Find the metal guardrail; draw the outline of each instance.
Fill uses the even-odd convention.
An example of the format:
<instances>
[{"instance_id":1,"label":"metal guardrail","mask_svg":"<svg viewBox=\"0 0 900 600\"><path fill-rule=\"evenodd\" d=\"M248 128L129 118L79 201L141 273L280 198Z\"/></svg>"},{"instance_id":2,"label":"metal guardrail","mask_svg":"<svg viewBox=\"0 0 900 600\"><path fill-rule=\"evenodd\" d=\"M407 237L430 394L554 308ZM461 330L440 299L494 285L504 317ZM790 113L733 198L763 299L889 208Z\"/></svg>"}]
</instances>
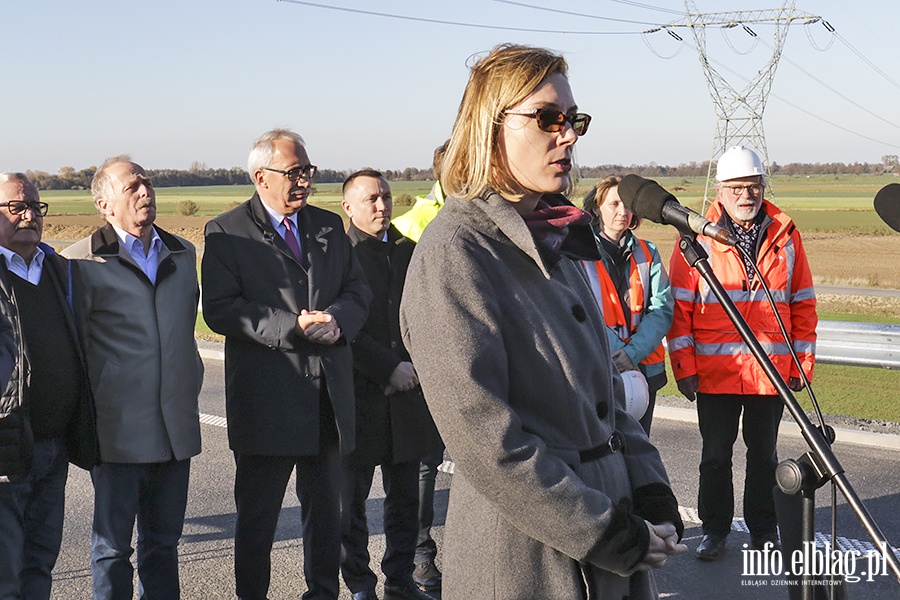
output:
<instances>
[{"instance_id":1,"label":"metal guardrail","mask_svg":"<svg viewBox=\"0 0 900 600\"><path fill-rule=\"evenodd\" d=\"M838 321L820 321L817 327L816 362L853 366L875 367L889 369L900 369L900 325Z\"/></svg>"}]
</instances>

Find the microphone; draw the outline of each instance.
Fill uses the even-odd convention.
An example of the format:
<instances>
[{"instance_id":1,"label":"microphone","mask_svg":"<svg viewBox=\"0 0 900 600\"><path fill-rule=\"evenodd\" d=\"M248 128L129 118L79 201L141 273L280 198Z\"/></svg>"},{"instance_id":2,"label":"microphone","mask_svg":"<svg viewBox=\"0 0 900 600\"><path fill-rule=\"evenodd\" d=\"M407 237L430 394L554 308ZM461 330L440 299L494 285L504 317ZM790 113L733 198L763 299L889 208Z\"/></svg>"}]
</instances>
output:
<instances>
[{"instance_id":1,"label":"microphone","mask_svg":"<svg viewBox=\"0 0 900 600\"><path fill-rule=\"evenodd\" d=\"M731 246L737 246L737 238L726 229L718 226L692 210L680 204L676 198L653 180L646 179L634 174L624 176L618 186L619 196L626 207L638 216L660 224L673 225L682 233L692 232L712 238L721 243Z\"/></svg>"},{"instance_id":2,"label":"microphone","mask_svg":"<svg viewBox=\"0 0 900 600\"><path fill-rule=\"evenodd\" d=\"M884 187L878 191L874 199L874 208L879 217L893 230L900 232L900 184L896 183L892 183Z\"/></svg>"}]
</instances>

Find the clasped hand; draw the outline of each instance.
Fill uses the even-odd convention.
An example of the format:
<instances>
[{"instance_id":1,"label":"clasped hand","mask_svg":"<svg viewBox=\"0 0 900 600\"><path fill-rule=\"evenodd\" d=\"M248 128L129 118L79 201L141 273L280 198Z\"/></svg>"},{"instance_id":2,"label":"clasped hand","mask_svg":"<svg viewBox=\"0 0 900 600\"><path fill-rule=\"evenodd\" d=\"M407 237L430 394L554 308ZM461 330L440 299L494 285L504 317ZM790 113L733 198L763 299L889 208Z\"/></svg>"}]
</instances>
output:
<instances>
[{"instance_id":1,"label":"clasped hand","mask_svg":"<svg viewBox=\"0 0 900 600\"><path fill-rule=\"evenodd\" d=\"M311 342L327 345L333 345L341 337L341 330L334 316L327 312L318 310L310 311L302 308L301 313L298 317L298 325L304 337Z\"/></svg>"},{"instance_id":2,"label":"clasped hand","mask_svg":"<svg viewBox=\"0 0 900 600\"><path fill-rule=\"evenodd\" d=\"M655 525L646 520L650 538L648 551L643 560L637 566L635 570L646 571L652 568L658 568L664 566L669 556L681 554L687 551L687 545L678 543L677 530L672 523L666 522Z\"/></svg>"}]
</instances>

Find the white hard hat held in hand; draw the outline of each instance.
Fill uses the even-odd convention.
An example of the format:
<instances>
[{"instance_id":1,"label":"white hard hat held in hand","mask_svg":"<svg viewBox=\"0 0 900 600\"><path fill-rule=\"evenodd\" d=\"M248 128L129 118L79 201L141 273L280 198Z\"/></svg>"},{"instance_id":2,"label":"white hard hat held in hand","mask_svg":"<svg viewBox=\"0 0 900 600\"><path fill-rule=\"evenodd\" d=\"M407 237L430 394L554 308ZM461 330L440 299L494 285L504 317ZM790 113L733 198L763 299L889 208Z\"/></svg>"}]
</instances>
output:
<instances>
[{"instance_id":1,"label":"white hard hat held in hand","mask_svg":"<svg viewBox=\"0 0 900 600\"><path fill-rule=\"evenodd\" d=\"M643 374L637 370L631 370L620 373L624 384L627 412L637 419L641 419L644 415L649 405L649 389L647 381Z\"/></svg>"}]
</instances>

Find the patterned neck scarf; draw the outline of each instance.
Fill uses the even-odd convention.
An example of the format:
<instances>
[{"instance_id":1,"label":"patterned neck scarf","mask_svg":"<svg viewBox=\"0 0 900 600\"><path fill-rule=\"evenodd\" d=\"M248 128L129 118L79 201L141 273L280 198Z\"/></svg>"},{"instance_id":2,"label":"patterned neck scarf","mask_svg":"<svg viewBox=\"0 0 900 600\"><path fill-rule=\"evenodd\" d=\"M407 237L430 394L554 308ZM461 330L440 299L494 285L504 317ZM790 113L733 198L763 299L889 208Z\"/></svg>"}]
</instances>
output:
<instances>
[{"instance_id":1,"label":"patterned neck scarf","mask_svg":"<svg viewBox=\"0 0 900 600\"><path fill-rule=\"evenodd\" d=\"M756 273L756 262L758 241L761 229L761 223L764 213L760 211L749 229L745 229L739 225L728 215L728 221L729 227L738 240L738 245L744 252L740 254L748 275L748 282L752 282Z\"/></svg>"},{"instance_id":2,"label":"patterned neck scarf","mask_svg":"<svg viewBox=\"0 0 900 600\"><path fill-rule=\"evenodd\" d=\"M523 215L524 220L538 246L549 251L554 255L558 255L569 230L568 225L586 224L590 222L591 218L590 214L572 205L565 204L553 206L541 199L533 212Z\"/></svg>"}]
</instances>

